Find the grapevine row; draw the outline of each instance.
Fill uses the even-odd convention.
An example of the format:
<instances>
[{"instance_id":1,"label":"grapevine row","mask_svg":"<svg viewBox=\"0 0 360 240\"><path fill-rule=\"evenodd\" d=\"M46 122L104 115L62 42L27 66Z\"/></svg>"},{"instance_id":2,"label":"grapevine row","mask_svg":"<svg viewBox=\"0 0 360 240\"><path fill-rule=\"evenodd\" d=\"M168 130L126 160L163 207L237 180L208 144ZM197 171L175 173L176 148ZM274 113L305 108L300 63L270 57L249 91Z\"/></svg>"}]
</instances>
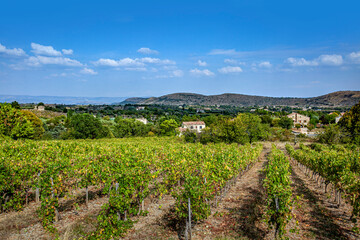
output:
<instances>
[{"instance_id":1,"label":"grapevine row","mask_svg":"<svg viewBox=\"0 0 360 240\"><path fill-rule=\"evenodd\" d=\"M288 223L292 218L292 212L291 212L293 203L292 196L291 182L290 178L290 174L291 169L289 161L282 151L278 149L273 144L271 152L268 158L268 164L265 169L264 187L266 191L267 198L266 211L267 222L268 222L270 228L275 227L275 239L278 235L278 237L282 238L286 232L285 228Z\"/></svg>"},{"instance_id":2,"label":"grapevine row","mask_svg":"<svg viewBox=\"0 0 360 240\"><path fill-rule=\"evenodd\" d=\"M312 170L312 178L319 182L321 186L324 185L325 191L327 193L327 188L330 183L334 186L336 192L335 193L336 200L340 205L341 201L341 192L347 200L348 199L353 208L351 218L351 220L355 223L354 230L358 230L356 226L356 220L360 213L360 174L359 170L360 164L360 157L358 149L352 150L341 147L331 148L327 147L315 148L318 150L312 150L312 149L301 144L301 149L295 151L292 146L286 144L286 148L291 157L292 157L298 162L299 166L305 170L306 174L309 174Z\"/></svg>"},{"instance_id":3,"label":"grapevine row","mask_svg":"<svg viewBox=\"0 0 360 240\"><path fill-rule=\"evenodd\" d=\"M216 144L203 145L199 144L184 144L172 138L141 138L142 139L108 140L46 141L5 141L0 143L0 202L3 210L13 209L18 210L22 209L27 203L31 194L40 188L41 204L39 214L45 227L51 231L56 231L52 223L59 218L59 198L70 196L74 190L94 186L102 189L102 194L109 194L109 202L103 206L103 210L99 216L99 227L92 237L105 236L109 238L122 235L133 224L129 217L141 213L143 200L151 193L157 195L172 194L176 199L177 215L180 220L185 212L182 206L185 197L191 197L194 220L201 220L208 216L208 202L219 194L228 181L232 179L249 164L257 159L261 150L261 144L254 147L247 145L240 148L236 145Z\"/></svg>"}]
</instances>

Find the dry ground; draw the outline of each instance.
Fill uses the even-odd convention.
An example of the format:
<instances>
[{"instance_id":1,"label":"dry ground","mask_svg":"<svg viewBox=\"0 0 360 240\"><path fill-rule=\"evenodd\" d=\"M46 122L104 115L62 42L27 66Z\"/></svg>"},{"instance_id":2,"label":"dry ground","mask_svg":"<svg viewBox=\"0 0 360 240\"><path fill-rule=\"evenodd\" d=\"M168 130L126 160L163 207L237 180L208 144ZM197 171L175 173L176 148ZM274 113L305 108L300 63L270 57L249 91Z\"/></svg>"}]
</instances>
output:
<instances>
[{"instance_id":1,"label":"dry ground","mask_svg":"<svg viewBox=\"0 0 360 240\"><path fill-rule=\"evenodd\" d=\"M212 208L212 214L208 219L195 225L192 230L193 240L204 239L274 239L274 230L269 230L267 224L264 220L264 211L266 198L262 183L264 177L263 170L267 163L266 155L271 151L271 143L264 143L264 149L258 162L249 170L242 175L229 190L217 206ZM344 204L337 208L333 200L308 177L292 162L292 185L294 196L299 196L298 205L294 207L293 212L295 217L288 225L287 230L297 229L297 233L288 233L289 239L360 239L360 236L351 231L353 224L349 221L351 206ZM139 216L132 218L137 221L124 239L183 239L182 230L171 218L171 213L175 200L167 194L162 199L150 198L145 199L145 209L149 213L145 216ZM76 239L94 230L96 225L96 218L103 204L107 202L109 198L99 195L94 188L88 208L80 199L78 207L74 208L74 202L68 201L63 201L63 208L61 212L61 220L55 224L59 231L58 238L63 239ZM37 216L36 211L38 205L33 202L21 212L0 213L0 239L54 239L57 235L52 235L44 231ZM285 143L277 143L278 147L285 150ZM84 196L81 191L80 196Z\"/></svg>"}]
</instances>

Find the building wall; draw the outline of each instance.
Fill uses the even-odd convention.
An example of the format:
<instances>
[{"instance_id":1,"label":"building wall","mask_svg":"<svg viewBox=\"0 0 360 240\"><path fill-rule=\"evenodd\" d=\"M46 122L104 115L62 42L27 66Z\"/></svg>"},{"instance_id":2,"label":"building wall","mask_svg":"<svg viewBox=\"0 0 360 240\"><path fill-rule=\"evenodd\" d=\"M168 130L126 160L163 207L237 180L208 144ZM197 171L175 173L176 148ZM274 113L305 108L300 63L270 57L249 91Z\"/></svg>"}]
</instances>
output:
<instances>
[{"instance_id":1,"label":"building wall","mask_svg":"<svg viewBox=\"0 0 360 240\"><path fill-rule=\"evenodd\" d=\"M294 125L297 124L304 125L308 125L310 121L310 117L305 116L297 113L292 113L286 116L290 117L289 118L293 119Z\"/></svg>"},{"instance_id":2,"label":"building wall","mask_svg":"<svg viewBox=\"0 0 360 240\"><path fill-rule=\"evenodd\" d=\"M205 124L195 124L191 125L183 124L182 127L187 129L195 131L200 132L205 128Z\"/></svg>"}]
</instances>

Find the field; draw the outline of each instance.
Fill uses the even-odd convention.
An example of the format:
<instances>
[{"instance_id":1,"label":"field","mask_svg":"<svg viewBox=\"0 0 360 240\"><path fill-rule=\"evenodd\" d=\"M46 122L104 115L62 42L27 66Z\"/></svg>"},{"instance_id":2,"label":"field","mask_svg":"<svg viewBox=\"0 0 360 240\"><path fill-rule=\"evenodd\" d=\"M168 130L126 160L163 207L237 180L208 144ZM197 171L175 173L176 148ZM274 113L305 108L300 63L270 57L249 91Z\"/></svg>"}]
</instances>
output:
<instances>
[{"instance_id":1,"label":"field","mask_svg":"<svg viewBox=\"0 0 360 240\"><path fill-rule=\"evenodd\" d=\"M280 143L271 147L270 143L246 145L228 144L199 144L183 143L179 138L161 137L147 138L107 139L102 140L24 141L7 140L0 143L0 201L1 205L0 224L0 239L73 239L82 238L103 239L112 238L141 239L182 239L191 234L193 239L261 239L273 239L275 235L292 239L359 239L357 232L359 209L359 147L329 146L317 145L312 148L303 145L294 147ZM189 223L189 205L191 218Z\"/></svg>"}]
</instances>

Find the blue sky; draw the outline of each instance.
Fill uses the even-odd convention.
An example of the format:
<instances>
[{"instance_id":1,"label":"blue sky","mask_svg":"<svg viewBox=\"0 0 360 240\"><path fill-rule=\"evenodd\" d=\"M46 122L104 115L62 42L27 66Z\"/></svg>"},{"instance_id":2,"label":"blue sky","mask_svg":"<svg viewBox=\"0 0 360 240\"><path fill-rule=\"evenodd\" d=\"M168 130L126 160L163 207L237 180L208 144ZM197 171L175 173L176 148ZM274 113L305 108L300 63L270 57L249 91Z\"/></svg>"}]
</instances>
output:
<instances>
[{"instance_id":1,"label":"blue sky","mask_svg":"<svg viewBox=\"0 0 360 240\"><path fill-rule=\"evenodd\" d=\"M14 1L2 1L0 11L0 94L107 97L156 96L178 92L192 92L204 94L238 93L256 95L310 97L340 90L360 90L360 1L263 1L253 0L239 1L101 1Z\"/></svg>"}]
</instances>

